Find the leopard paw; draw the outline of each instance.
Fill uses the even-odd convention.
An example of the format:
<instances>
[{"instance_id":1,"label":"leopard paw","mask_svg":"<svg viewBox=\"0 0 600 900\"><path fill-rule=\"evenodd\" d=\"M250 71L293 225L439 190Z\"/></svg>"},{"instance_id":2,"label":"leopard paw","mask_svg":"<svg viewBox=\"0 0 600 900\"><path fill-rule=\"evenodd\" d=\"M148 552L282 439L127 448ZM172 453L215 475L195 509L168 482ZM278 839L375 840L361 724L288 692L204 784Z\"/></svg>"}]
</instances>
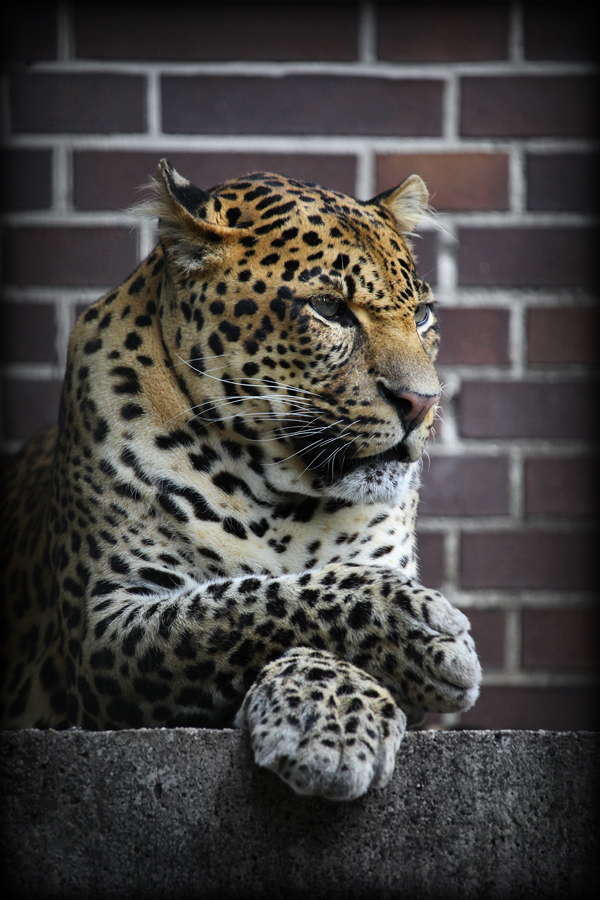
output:
<instances>
[{"instance_id":1,"label":"leopard paw","mask_svg":"<svg viewBox=\"0 0 600 900\"><path fill-rule=\"evenodd\" d=\"M397 669L390 669L394 682L393 686L384 678L411 723L419 721L425 711L436 712L461 712L470 708L478 698L482 676L482 671L473 639L469 632L470 625L467 617L438 592L413 583L407 583L397 592L396 599L399 618L403 628L404 640L398 643L399 651L403 658Z\"/></svg>"},{"instance_id":2,"label":"leopard paw","mask_svg":"<svg viewBox=\"0 0 600 900\"><path fill-rule=\"evenodd\" d=\"M350 800L362 796L370 787L380 788L386 785L393 772L396 754L406 727L406 718L387 690L365 672L327 652L297 647L265 667L246 696L235 723L249 730L256 763L275 772L299 794L320 796L335 800Z\"/></svg>"}]
</instances>

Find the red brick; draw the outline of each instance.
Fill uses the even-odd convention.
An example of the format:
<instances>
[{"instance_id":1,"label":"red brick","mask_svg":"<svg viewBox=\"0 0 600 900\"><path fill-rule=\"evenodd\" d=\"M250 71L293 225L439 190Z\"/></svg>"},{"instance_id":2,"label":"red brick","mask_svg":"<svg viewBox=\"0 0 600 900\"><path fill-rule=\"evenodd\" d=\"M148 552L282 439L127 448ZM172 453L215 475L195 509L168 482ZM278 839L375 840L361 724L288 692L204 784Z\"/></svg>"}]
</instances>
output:
<instances>
[{"instance_id":1,"label":"red brick","mask_svg":"<svg viewBox=\"0 0 600 900\"><path fill-rule=\"evenodd\" d=\"M55 338L54 305L39 303L23 303L3 302L0 306L0 359L4 362L56 362Z\"/></svg>"},{"instance_id":2,"label":"red brick","mask_svg":"<svg viewBox=\"0 0 600 900\"><path fill-rule=\"evenodd\" d=\"M394 154L377 156L377 191L383 191L400 182L414 171L425 180L430 192L430 204L436 211L450 211L492 209L508 209L508 155L501 153L424 153L420 154Z\"/></svg>"},{"instance_id":3,"label":"red brick","mask_svg":"<svg viewBox=\"0 0 600 900\"><path fill-rule=\"evenodd\" d=\"M424 231L419 233L417 228L417 235L412 242L412 252L420 277L430 285L434 285L437 281L437 263L438 243L437 234L430 231Z\"/></svg>"},{"instance_id":4,"label":"red brick","mask_svg":"<svg viewBox=\"0 0 600 900\"><path fill-rule=\"evenodd\" d=\"M28 381L7 379L4 384L4 433L7 438L18 440L27 439L41 428L57 421L59 404L62 387L62 381L52 380L48 381L34 380Z\"/></svg>"},{"instance_id":5,"label":"red brick","mask_svg":"<svg viewBox=\"0 0 600 900\"><path fill-rule=\"evenodd\" d=\"M74 324L82 314L88 310L91 304L89 303L79 303L74 306L73 320Z\"/></svg>"},{"instance_id":6,"label":"red brick","mask_svg":"<svg viewBox=\"0 0 600 900\"><path fill-rule=\"evenodd\" d=\"M302 180L315 182L353 195L356 184L356 157L349 155L253 153L194 153L176 152L168 154L170 162L184 175L197 185L206 188L230 178L256 171L272 171ZM140 201L139 187L147 184L155 171L160 157L159 153L131 151L83 151L74 153L74 204L81 209L120 209L127 208Z\"/></svg>"},{"instance_id":7,"label":"red brick","mask_svg":"<svg viewBox=\"0 0 600 900\"><path fill-rule=\"evenodd\" d=\"M4 209L21 210L41 209L48 208L52 202L51 179L51 168L52 158L50 150L5 149L0 152L0 201Z\"/></svg>"},{"instance_id":8,"label":"red brick","mask_svg":"<svg viewBox=\"0 0 600 900\"><path fill-rule=\"evenodd\" d=\"M420 516L487 516L509 514L509 497L508 464L506 457L443 457L433 456L423 469L423 485L420 504Z\"/></svg>"},{"instance_id":9,"label":"red brick","mask_svg":"<svg viewBox=\"0 0 600 900\"><path fill-rule=\"evenodd\" d=\"M527 316L528 362L535 364L561 365L570 363L592 365L598 361L598 339L600 331L600 311L595 307L568 307L564 308L540 308L530 309Z\"/></svg>"},{"instance_id":10,"label":"red brick","mask_svg":"<svg viewBox=\"0 0 600 900\"><path fill-rule=\"evenodd\" d=\"M443 584L445 571L444 552L444 536L438 533L420 532L418 536L419 578L421 583L429 587L439 588Z\"/></svg>"},{"instance_id":11,"label":"red brick","mask_svg":"<svg viewBox=\"0 0 600 900\"><path fill-rule=\"evenodd\" d=\"M526 59L572 61L597 60L597 23L592 4L575 2L570 4L544 3L525 3L524 8L524 53Z\"/></svg>"},{"instance_id":12,"label":"red brick","mask_svg":"<svg viewBox=\"0 0 600 900\"><path fill-rule=\"evenodd\" d=\"M105 4L84 4L75 7L75 53L77 57L98 59L199 61L210 60L255 60L344 61L357 59L358 3L326 3L219 2L170 6L167 16L161 6L145 5L142 16L137 4L122 5L113 9Z\"/></svg>"},{"instance_id":13,"label":"red brick","mask_svg":"<svg viewBox=\"0 0 600 900\"><path fill-rule=\"evenodd\" d=\"M525 511L527 516L538 515L555 516L560 518L590 516L597 515L599 511L598 497L600 460L590 458L538 458L527 460L525 464Z\"/></svg>"},{"instance_id":14,"label":"red brick","mask_svg":"<svg viewBox=\"0 0 600 900\"><path fill-rule=\"evenodd\" d=\"M473 708L461 716L462 724L466 727L474 729L511 729L568 731L573 730L596 730L599 724L598 713L598 693L596 687L524 687L494 686L483 686L480 697Z\"/></svg>"},{"instance_id":15,"label":"red brick","mask_svg":"<svg viewBox=\"0 0 600 900\"><path fill-rule=\"evenodd\" d=\"M522 611L522 665L524 669L550 669L556 671L592 671L598 669L598 614L595 609L526 609Z\"/></svg>"},{"instance_id":16,"label":"red brick","mask_svg":"<svg viewBox=\"0 0 600 900\"><path fill-rule=\"evenodd\" d=\"M166 133L197 134L351 134L406 136L433 136L441 134L443 82L433 79L404 79L327 75L288 75L277 77L227 75L173 76L162 78L163 129Z\"/></svg>"},{"instance_id":17,"label":"red brick","mask_svg":"<svg viewBox=\"0 0 600 900\"><path fill-rule=\"evenodd\" d=\"M54 60L57 56L57 25L58 3L47 3L28 3L11 6L10 11L5 10L2 27L3 33L0 47L3 63L32 63L36 61Z\"/></svg>"},{"instance_id":18,"label":"red brick","mask_svg":"<svg viewBox=\"0 0 600 900\"><path fill-rule=\"evenodd\" d=\"M502 668L505 662L506 626L506 614L503 610L495 609L463 609L471 624L471 633L475 641L477 652L484 672L490 669Z\"/></svg>"},{"instance_id":19,"label":"red brick","mask_svg":"<svg viewBox=\"0 0 600 900\"><path fill-rule=\"evenodd\" d=\"M23 227L6 229L3 242L4 278L6 283L18 285L63 285L67 286L86 285L108 286L120 283L134 267L136 262L136 238L129 228L107 227Z\"/></svg>"},{"instance_id":20,"label":"red brick","mask_svg":"<svg viewBox=\"0 0 600 900\"><path fill-rule=\"evenodd\" d=\"M458 399L457 425L462 436L472 438L515 438L513 437L583 439L594 437L597 428L595 412L597 404L597 391L593 385L585 382L497 382L465 381Z\"/></svg>"},{"instance_id":21,"label":"red brick","mask_svg":"<svg viewBox=\"0 0 600 900\"><path fill-rule=\"evenodd\" d=\"M451 3L429 2L425 4L381 3L377 4L377 50L380 59L402 62L441 62L507 59L509 7L507 3L479 4L465 2Z\"/></svg>"},{"instance_id":22,"label":"red brick","mask_svg":"<svg viewBox=\"0 0 600 900\"><path fill-rule=\"evenodd\" d=\"M438 309L441 331L441 342L438 363L452 365L508 365L510 361L509 352L509 314L507 310L473 308L465 309L451 309L443 306Z\"/></svg>"},{"instance_id":23,"label":"red brick","mask_svg":"<svg viewBox=\"0 0 600 900\"><path fill-rule=\"evenodd\" d=\"M145 79L139 76L110 73L91 73L19 72L9 76L9 86L11 110L11 124L14 132L47 133L71 132L76 133L131 133L142 132L145 128Z\"/></svg>"},{"instance_id":24,"label":"red brick","mask_svg":"<svg viewBox=\"0 0 600 900\"><path fill-rule=\"evenodd\" d=\"M597 586L597 536L588 532L489 532L463 533L461 541L461 586L466 589L540 590L595 590Z\"/></svg>"},{"instance_id":25,"label":"red brick","mask_svg":"<svg viewBox=\"0 0 600 900\"><path fill-rule=\"evenodd\" d=\"M595 212L597 208L599 179L598 174L598 159L596 154L581 152L577 153L531 153L526 156L527 208L533 210L572 211Z\"/></svg>"},{"instance_id":26,"label":"red brick","mask_svg":"<svg viewBox=\"0 0 600 900\"><path fill-rule=\"evenodd\" d=\"M495 136L499 137L570 136L591 136L597 134L597 115L598 81L596 77L576 75L551 76L542 75L538 76L506 76L466 77L461 80L461 117L460 132L463 136L474 137Z\"/></svg>"},{"instance_id":27,"label":"red brick","mask_svg":"<svg viewBox=\"0 0 600 900\"><path fill-rule=\"evenodd\" d=\"M459 230L458 266L460 284L467 285L526 287L594 287L597 282L596 249L599 234L595 228L579 227L535 227L464 227Z\"/></svg>"}]
</instances>

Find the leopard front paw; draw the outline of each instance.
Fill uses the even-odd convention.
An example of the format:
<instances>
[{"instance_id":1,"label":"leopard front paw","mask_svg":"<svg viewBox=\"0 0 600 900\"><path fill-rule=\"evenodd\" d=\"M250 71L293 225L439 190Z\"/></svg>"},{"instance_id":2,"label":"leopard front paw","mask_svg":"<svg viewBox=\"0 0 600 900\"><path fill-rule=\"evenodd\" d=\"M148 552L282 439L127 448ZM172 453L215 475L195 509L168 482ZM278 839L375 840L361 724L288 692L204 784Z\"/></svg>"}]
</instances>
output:
<instances>
[{"instance_id":1,"label":"leopard front paw","mask_svg":"<svg viewBox=\"0 0 600 900\"><path fill-rule=\"evenodd\" d=\"M425 712L462 712L473 706L479 694L482 672L473 639L469 631L469 621L463 613L457 609L439 592L409 582L402 586L395 597L402 630L398 646L398 660L394 659L393 654L386 660L388 675L383 678L411 723L419 721Z\"/></svg>"},{"instance_id":2,"label":"leopard front paw","mask_svg":"<svg viewBox=\"0 0 600 900\"><path fill-rule=\"evenodd\" d=\"M482 673L473 638L466 630L457 636L437 635L427 635L423 658L424 667L429 676L427 680L428 705L425 707L440 712L462 712L472 708L479 695Z\"/></svg>"},{"instance_id":3,"label":"leopard front paw","mask_svg":"<svg viewBox=\"0 0 600 900\"><path fill-rule=\"evenodd\" d=\"M335 800L350 800L361 796L371 787L385 787L393 772L396 754L406 727L406 718L387 690L365 672L327 652L297 648L265 667L248 693L235 723L249 730L256 763L275 772L299 794L320 796Z\"/></svg>"},{"instance_id":4,"label":"leopard front paw","mask_svg":"<svg viewBox=\"0 0 600 900\"><path fill-rule=\"evenodd\" d=\"M468 632L453 636L415 628L410 636L412 641L405 649L404 663L394 672L392 692L398 704L406 714L410 725L421 721L425 712L449 713L466 711L473 706L479 695L482 673L472 637Z\"/></svg>"}]
</instances>

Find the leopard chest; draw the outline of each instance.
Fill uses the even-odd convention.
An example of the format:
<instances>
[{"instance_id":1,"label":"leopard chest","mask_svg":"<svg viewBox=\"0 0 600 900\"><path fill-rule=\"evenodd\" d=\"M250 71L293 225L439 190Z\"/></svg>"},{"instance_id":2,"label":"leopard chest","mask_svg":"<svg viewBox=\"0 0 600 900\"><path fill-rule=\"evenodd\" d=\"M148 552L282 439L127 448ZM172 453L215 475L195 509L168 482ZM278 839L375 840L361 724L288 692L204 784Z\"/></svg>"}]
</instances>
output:
<instances>
[{"instance_id":1,"label":"leopard chest","mask_svg":"<svg viewBox=\"0 0 600 900\"><path fill-rule=\"evenodd\" d=\"M319 568L333 562L355 563L400 568L410 577L416 576L414 519L412 498L408 498L397 508L374 505L333 507L332 503L308 501L289 506L281 505L255 511L240 508L241 504L232 504L217 521L194 523L188 531L188 539L202 560L212 561L214 573L233 576L247 572L262 572L277 575Z\"/></svg>"}]
</instances>

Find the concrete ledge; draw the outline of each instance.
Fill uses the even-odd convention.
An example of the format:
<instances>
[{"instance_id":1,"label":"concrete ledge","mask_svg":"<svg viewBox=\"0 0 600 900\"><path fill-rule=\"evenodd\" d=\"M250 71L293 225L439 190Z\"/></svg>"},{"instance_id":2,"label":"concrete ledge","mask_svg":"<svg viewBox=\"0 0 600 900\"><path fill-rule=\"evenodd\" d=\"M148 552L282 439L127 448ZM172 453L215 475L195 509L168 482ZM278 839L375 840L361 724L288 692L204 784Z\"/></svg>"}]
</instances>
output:
<instances>
[{"instance_id":1,"label":"concrete ledge","mask_svg":"<svg viewBox=\"0 0 600 900\"><path fill-rule=\"evenodd\" d=\"M18 898L224 898L393 898L573 898L587 897L598 877L597 756L599 736L589 733L514 732L417 732L406 735L392 783L386 788L347 805L295 796L271 774L253 766L245 735L238 732L186 729L115 732L6 732L0 735L0 767L3 807L0 846L5 872L6 896Z\"/></svg>"}]
</instances>

